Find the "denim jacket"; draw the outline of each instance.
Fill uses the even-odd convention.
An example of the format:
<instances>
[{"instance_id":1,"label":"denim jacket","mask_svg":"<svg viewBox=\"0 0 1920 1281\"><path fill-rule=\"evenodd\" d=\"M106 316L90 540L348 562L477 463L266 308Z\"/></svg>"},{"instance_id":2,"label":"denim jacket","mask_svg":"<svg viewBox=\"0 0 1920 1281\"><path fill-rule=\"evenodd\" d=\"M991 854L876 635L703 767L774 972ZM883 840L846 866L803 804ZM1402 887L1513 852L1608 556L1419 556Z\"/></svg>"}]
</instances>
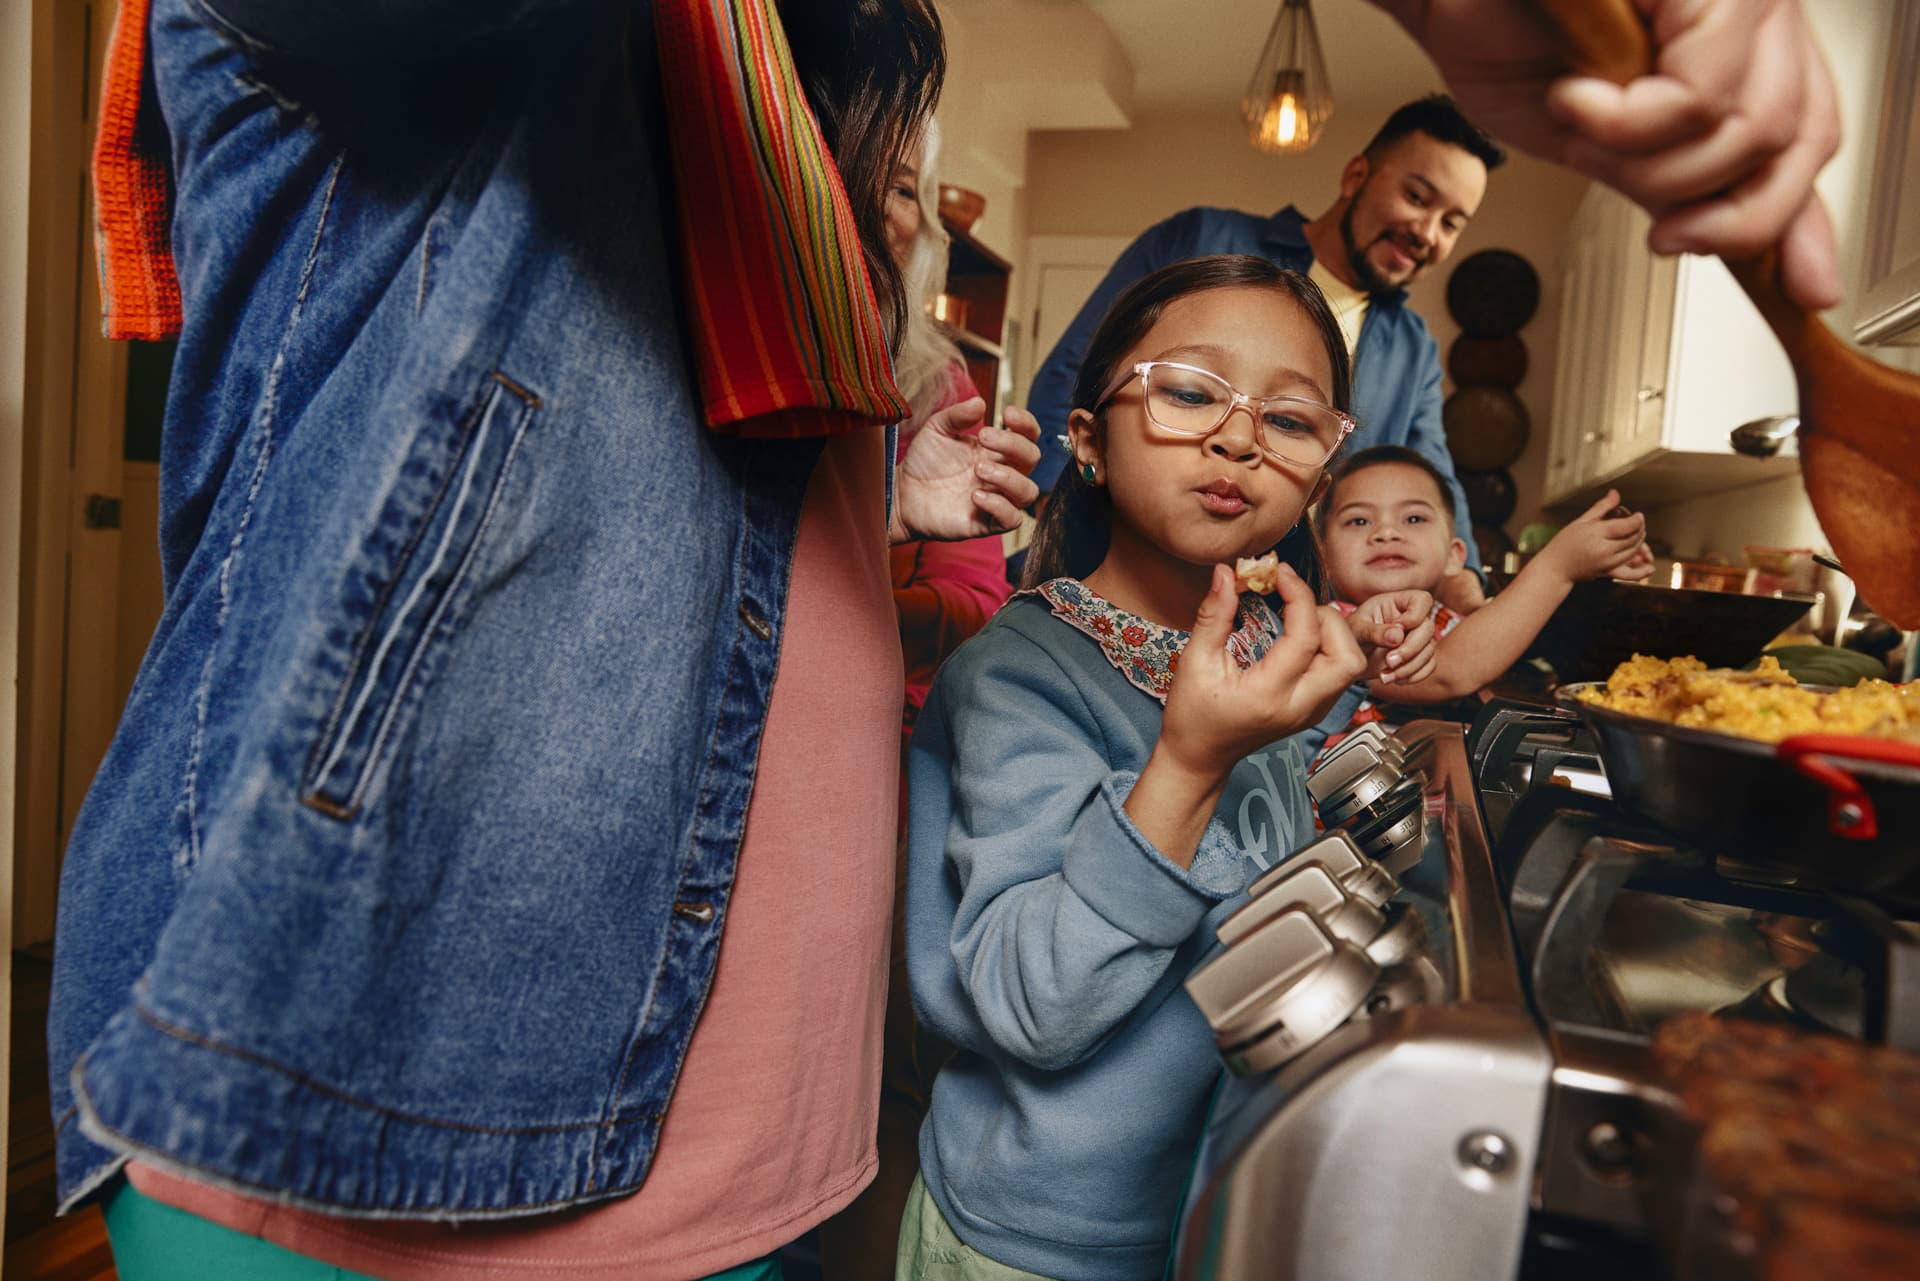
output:
<instances>
[{"instance_id":1,"label":"denim jacket","mask_svg":"<svg viewBox=\"0 0 1920 1281\"><path fill-rule=\"evenodd\" d=\"M1192 257L1232 253L1262 256L1281 267L1307 272L1314 259L1303 229L1305 218L1291 205L1268 218L1230 209L1202 207L1183 211L1146 230L1123 252L1067 328L1033 379L1027 405L1040 421L1042 457L1031 476L1044 490L1053 484L1069 456L1056 438L1065 432L1075 380L1092 335L1114 299L1131 284L1163 266ZM1455 527L1467 545L1469 566L1481 568L1463 489L1456 478L1442 423L1442 380L1436 344L1423 319L1406 306L1406 292L1392 289L1372 296L1354 352L1353 411L1359 427L1348 447L1351 451L1379 445L1404 445L1427 457L1447 479L1453 499Z\"/></svg>"},{"instance_id":2,"label":"denim jacket","mask_svg":"<svg viewBox=\"0 0 1920 1281\"><path fill-rule=\"evenodd\" d=\"M348 1215L458 1219L533 1213L628 1193L643 1181L717 955L776 661L800 503L819 444L729 441L700 428L663 224L668 214L650 10L632 0L154 1L150 67L173 146L176 257L187 308L162 439L161 526L166 605L119 729L73 832L63 871L50 1039L62 1201L71 1207L131 1155L217 1183Z\"/></svg>"}]
</instances>

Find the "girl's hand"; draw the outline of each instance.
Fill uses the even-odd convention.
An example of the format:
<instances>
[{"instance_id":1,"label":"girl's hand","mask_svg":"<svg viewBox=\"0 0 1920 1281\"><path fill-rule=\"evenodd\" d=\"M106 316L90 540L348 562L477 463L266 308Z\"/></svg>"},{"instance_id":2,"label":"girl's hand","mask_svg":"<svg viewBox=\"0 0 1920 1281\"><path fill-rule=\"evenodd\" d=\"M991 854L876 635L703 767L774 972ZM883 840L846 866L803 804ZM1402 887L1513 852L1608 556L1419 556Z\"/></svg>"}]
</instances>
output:
<instances>
[{"instance_id":1,"label":"girl's hand","mask_svg":"<svg viewBox=\"0 0 1920 1281\"><path fill-rule=\"evenodd\" d=\"M1217 565L1171 687L1154 756L1205 788L1217 788L1238 761L1262 746L1317 723L1345 689L1360 677L1367 663L1346 622L1331 606L1316 606L1311 591L1289 566L1281 565L1278 584L1285 633L1257 662L1243 671L1225 648L1239 607L1231 568Z\"/></svg>"},{"instance_id":2,"label":"girl's hand","mask_svg":"<svg viewBox=\"0 0 1920 1281\"><path fill-rule=\"evenodd\" d=\"M1002 533L1019 526L1022 510L1038 497L1038 487L1028 476L1039 458L1037 421L1025 409L1007 408L1002 429L984 426L985 402L977 396L933 414L915 435L897 469L889 540L895 544L913 539L957 540Z\"/></svg>"},{"instance_id":3,"label":"girl's hand","mask_svg":"<svg viewBox=\"0 0 1920 1281\"><path fill-rule=\"evenodd\" d=\"M1533 563L1546 562L1546 571L1560 575L1568 584L1601 577L1646 578L1652 571L1652 557L1645 553L1645 517L1638 513L1608 515L1620 505L1618 492L1611 490L1553 537Z\"/></svg>"},{"instance_id":4,"label":"girl's hand","mask_svg":"<svg viewBox=\"0 0 1920 1281\"><path fill-rule=\"evenodd\" d=\"M1437 644L1432 595L1424 591L1409 589L1369 597L1346 620L1367 661L1365 679L1383 684L1415 682L1431 674L1437 661Z\"/></svg>"}]
</instances>

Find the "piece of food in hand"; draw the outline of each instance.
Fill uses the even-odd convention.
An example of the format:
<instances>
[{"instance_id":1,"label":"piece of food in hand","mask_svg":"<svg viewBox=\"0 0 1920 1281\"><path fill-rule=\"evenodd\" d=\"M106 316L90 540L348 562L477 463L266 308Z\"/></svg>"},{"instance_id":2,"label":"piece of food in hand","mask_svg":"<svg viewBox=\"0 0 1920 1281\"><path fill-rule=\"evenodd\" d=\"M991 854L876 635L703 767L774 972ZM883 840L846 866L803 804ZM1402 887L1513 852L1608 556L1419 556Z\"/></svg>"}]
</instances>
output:
<instances>
[{"instance_id":1,"label":"piece of food in hand","mask_svg":"<svg viewBox=\"0 0 1920 1281\"><path fill-rule=\"evenodd\" d=\"M1269 552L1257 558L1237 558L1235 564L1236 588L1240 593L1270 594L1278 589L1279 558L1275 552Z\"/></svg>"}]
</instances>

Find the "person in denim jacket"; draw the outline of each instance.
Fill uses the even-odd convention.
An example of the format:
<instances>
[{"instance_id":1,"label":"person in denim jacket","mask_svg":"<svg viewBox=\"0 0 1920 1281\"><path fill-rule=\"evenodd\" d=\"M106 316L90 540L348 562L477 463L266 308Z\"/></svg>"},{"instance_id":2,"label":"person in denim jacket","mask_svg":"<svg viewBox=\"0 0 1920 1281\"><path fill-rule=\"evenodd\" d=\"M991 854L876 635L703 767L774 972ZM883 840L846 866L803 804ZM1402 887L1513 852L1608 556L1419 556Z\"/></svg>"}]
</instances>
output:
<instances>
[{"instance_id":1,"label":"person in denim jacket","mask_svg":"<svg viewBox=\"0 0 1920 1281\"><path fill-rule=\"evenodd\" d=\"M150 1199L356 1272L454 1277L569 1260L569 1277L697 1277L762 1258L845 1204L871 1176L894 839L902 668L886 558L888 539L995 534L1033 497L1031 420L979 430L980 403L936 415L893 468L885 345L869 353L871 414L804 401L812 386L769 388L810 408L721 424L706 332L758 324L728 391L750 400L754 349L856 318L897 334L905 304L883 231L885 188L937 96L945 58L937 19L924 0L788 5L793 68L758 87L810 95L781 119L734 126L749 157L769 132L797 167L824 142L797 209L843 182L846 196L812 243L852 247L814 318L798 311L799 259L716 302L728 261L688 257L693 237L729 211L752 233L758 207L675 209L674 201L722 167L718 107L757 100L729 78L727 23L769 23L752 49L773 60L779 26L768 5L580 0L296 4L281 0L154 0L121 8L165 143L183 324L164 430L161 495L166 609L71 841L63 873L50 1036L62 1202L107 1194L110 1230Z\"/></svg>"}]
</instances>

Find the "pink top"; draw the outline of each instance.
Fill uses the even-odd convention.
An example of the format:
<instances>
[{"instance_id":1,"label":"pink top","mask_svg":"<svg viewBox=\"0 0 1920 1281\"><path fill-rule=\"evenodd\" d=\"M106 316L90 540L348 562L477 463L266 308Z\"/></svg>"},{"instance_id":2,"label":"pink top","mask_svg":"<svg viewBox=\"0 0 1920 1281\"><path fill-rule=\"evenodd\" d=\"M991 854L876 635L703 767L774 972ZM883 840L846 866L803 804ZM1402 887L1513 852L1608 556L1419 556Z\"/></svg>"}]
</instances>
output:
<instances>
[{"instance_id":1,"label":"pink top","mask_svg":"<svg viewBox=\"0 0 1920 1281\"><path fill-rule=\"evenodd\" d=\"M767 1255L848 1204L872 1177L895 841L901 658L885 557L883 436L876 429L831 439L807 492L799 530L784 642L715 978L666 1117L653 1170L631 1197L562 1215L463 1225L347 1219L291 1208L129 1164L130 1178L143 1194L335 1266L399 1281L452 1281L473 1277L560 1278L579 1281L687 1281Z\"/></svg>"},{"instance_id":2,"label":"pink top","mask_svg":"<svg viewBox=\"0 0 1920 1281\"><path fill-rule=\"evenodd\" d=\"M906 703L903 730L909 734L938 667L960 643L978 631L1011 594L1002 537L995 535L956 542L911 541L892 547L890 558L894 598L899 614L906 668ZM928 416L979 394L962 364L956 362L947 367L947 386ZM897 458L903 456L922 420L917 419L899 432Z\"/></svg>"}]
</instances>

